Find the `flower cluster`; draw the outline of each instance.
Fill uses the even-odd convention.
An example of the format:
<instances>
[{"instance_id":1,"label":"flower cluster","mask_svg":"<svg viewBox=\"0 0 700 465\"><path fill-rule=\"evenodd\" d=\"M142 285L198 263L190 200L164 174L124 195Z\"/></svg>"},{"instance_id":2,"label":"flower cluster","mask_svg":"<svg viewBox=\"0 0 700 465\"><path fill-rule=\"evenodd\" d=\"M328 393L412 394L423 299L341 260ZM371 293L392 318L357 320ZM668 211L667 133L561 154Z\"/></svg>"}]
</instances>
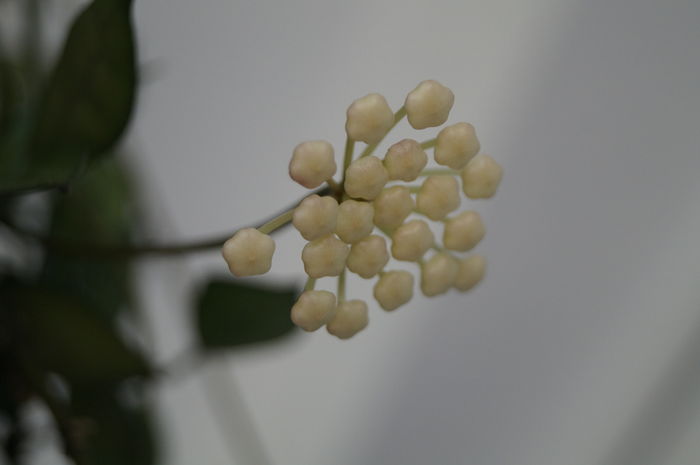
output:
<instances>
[{"instance_id":1,"label":"flower cluster","mask_svg":"<svg viewBox=\"0 0 700 465\"><path fill-rule=\"evenodd\" d=\"M472 124L461 122L444 127L435 138L421 143L412 139L404 139L391 145L382 160L373 155L376 148L394 126L405 116L412 127L418 129L442 126L447 120L455 98L450 89L433 80L422 82L408 94L402 107L394 113L382 95L370 94L353 102L348 109L345 128L347 134L341 183L332 180L337 171L333 145L321 140L303 142L295 147L289 166L290 177L305 188L314 189L324 184L329 185L328 195L310 194L294 209L260 228L239 230L223 247L223 255L233 275L244 276L266 273L270 269L275 243L267 234L289 220L307 242L300 256L309 279L305 289L290 312L293 322L304 330L314 331L325 325L328 332L342 339L350 338L368 325L368 306L362 299L345 300L345 270L367 279L376 278L373 296L384 310L391 311L409 302L413 298L414 277L409 271L385 269L390 259L417 263L420 268L420 289L425 296L441 295L453 287L462 292L472 288L484 277L486 262L480 254L458 257L456 253L471 251L484 238L485 230L480 214L471 210L455 213L461 205L462 194L470 199L484 199L494 196L502 176L502 168L492 157L480 153L480 144ZM338 277L338 293L314 289L316 280L323 277ZM442 225L442 246L437 242L428 220ZM431 149L438 168L426 169L429 159L425 151ZM355 141L367 144L362 153L354 159Z\"/></svg>"}]
</instances>

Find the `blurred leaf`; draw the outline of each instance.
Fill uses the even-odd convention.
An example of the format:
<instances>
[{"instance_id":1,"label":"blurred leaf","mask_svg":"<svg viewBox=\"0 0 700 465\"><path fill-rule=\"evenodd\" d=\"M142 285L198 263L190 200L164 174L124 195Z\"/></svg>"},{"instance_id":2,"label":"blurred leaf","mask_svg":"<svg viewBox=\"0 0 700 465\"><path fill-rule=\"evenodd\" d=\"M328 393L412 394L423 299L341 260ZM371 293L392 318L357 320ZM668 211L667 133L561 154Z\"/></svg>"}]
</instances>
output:
<instances>
[{"instance_id":1,"label":"blurred leaf","mask_svg":"<svg viewBox=\"0 0 700 465\"><path fill-rule=\"evenodd\" d=\"M57 196L53 211L50 232L50 238L73 242L85 241L94 244L127 244L131 242L132 231L138 220L136 196L129 173L124 167L124 161L117 158L110 158L98 162L94 169L73 184L68 195ZM64 255L49 248L40 280L44 285L79 297L89 307L110 318L129 305L131 300L130 281L131 262Z\"/></svg>"},{"instance_id":2,"label":"blurred leaf","mask_svg":"<svg viewBox=\"0 0 700 465\"><path fill-rule=\"evenodd\" d=\"M83 465L149 465L155 462L156 452L156 445L149 413L145 406L144 393L139 389L130 389L126 392L117 393L114 389L84 390L75 388L72 393L72 414L77 420L77 430L83 446L81 456Z\"/></svg>"},{"instance_id":3,"label":"blurred leaf","mask_svg":"<svg viewBox=\"0 0 700 465\"><path fill-rule=\"evenodd\" d=\"M71 385L95 385L114 382L132 376L148 375L149 371L147 364L140 354L126 346L116 329L97 313L86 308L77 300L58 293L35 287L17 289L12 296L21 335L25 342L24 346L35 364L46 371L53 371L64 376Z\"/></svg>"},{"instance_id":4,"label":"blurred leaf","mask_svg":"<svg viewBox=\"0 0 700 465\"><path fill-rule=\"evenodd\" d=\"M269 288L241 281L215 280L210 282L199 296L197 306L197 324L201 342L207 348L224 348L268 341L289 334L294 328L289 315L299 291L296 287L276 288Z\"/></svg>"},{"instance_id":5,"label":"blurred leaf","mask_svg":"<svg viewBox=\"0 0 700 465\"><path fill-rule=\"evenodd\" d=\"M91 159L109 150L122 134L130 118L134 104L136 83L135 50L131 20L131 0L94 0L75 20L68 35L61 55L52 73L37 112L33 128L28 134L29 140L23 150L17 143L4 147L0 154L0 190L22 189L35 185L67 182Z\"/></svg>"},{"instance_id":6,"label":"blurred leaf","mask_svg":"<svg viewBox=\"0 0 700 465\"><path fill-rule=\"evenodd\" d=\"M15 71L12 65L6 61L0 55L0 138L3 138L8 132L17 109L18 101L20 100L19 89L19 85Z\"/></svg>"}]
</instances>

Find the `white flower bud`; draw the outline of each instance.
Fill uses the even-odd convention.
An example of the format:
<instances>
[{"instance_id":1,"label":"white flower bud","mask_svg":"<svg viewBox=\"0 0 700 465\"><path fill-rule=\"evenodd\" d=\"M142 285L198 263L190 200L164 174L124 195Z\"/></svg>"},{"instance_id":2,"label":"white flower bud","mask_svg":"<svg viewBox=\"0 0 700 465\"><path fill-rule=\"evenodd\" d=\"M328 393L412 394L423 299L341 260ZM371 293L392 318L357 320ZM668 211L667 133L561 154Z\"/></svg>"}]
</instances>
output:
<instances>
[{"instance_id":1,"label":"white flower bud","mask_svg":"<svg viewBox=\"0 0 700 465\"><path fill-rule=\"evenodd\" d=\"M407 96L405 103L405 107L410 125L416 129L421 129L440 126L447 120L450 111L454 102L454 95L451 90L438 82L433 80L427 80L422 82L412 91Z\"/></svg>"},{"instance_id":2,"label":"white flower bud","mask_svg":"<svg viewBox=\"0 0 700 465\"><path fill-rule=\"evenodd\" d=\"M453 218L448 219L445 223L445 227L443 235L443 242L445 247L451 250L460 251L468 251L475 247L485 235L485 229L480 216L476 211L466 211Z\"/></svg>"},{"instance_id":3,"label":"white flower bud","mask_svg":"<svg viewBox=\"0 0 700 465\"><path fill-rule=\"evenodd\" d=\"M295 181L308 189L312 189L317 187L327 180L332 178L336 171L336 165L334 157L334 151L332 145L325 141L317 140L303 142L295 147L289 167L289 173L291 178Z\"/></svg>"},{"instance_id":4,"label":"white flower bud","mask_svg":"<svg viewBox=\"0 0 700 465\"><path fill-rule=\"evenodd\" d=\"M364 142L370 144L377 142L382 139L394 124L394 115L386 100L382 95L376 93L372 93L354 101L347 110L346 115L347 116L345 128L347 134L350 139Z\"/></svg>"},{"instance_id":5,"label":"white flower bud","mask_svg":"<svg viewBox=\"0 0 700 465\"><path fill-rule=\"evenodd\" d=\"M338 305L335 316L326 326L328 332L333 335L341 339L347 339L353 336L365 328L368 324L368 308L366 303L361 300L349 300Z\"/></svg>"},{"instance_id":6,"label":"white flower bud","mask_svg":"<svg viewBox=\"0 0 700 465\"><path fill-rule=\"evenodd\" d=\"M461 171L463 193L471 199L486 198L490 198L495 194L502 178L503 172L502 168L491 156L481 154L474 157Z\"/></svg>"},{"instance_id":7,"label":"white flower bud","mask_svg":"<svg viewBox=\"0 0 700 465\"><path fill-rule=\"evenodd\" d=\"M318 278L326 276L339 276L345 267L346 259L349 252L348 246L333 235L327 235L309 242L304 248L302 252L302 258L307 275L312 278Z\"/></svg>"},{"instance_id":8,"label":"white flower bud","mask_svg":"<svg viewBox=\"0 0 700 465\"><path fill-rule=\"evenodd\" d=\"M446 175L434 175L426 178L419 191L416 197L416 206L418 211L434 221L440 220L459 207L460 203L459 183L454 176Z\"/></svg>"},{"instance_id":9,"label":"white flower bud","mask_svg":"<svg viewBox=\"0 0 700 465\"><path fill-rule=\"evenodd\" d=\"M483 279L486 269L486 261L484 257L479 255L473 255L463 259L459 263L459 267L454 285L459 290L464 292L470 290Z\"/></svg>"},{"instance_id":10,"label":"white flower bud","mask_svg":"<svg viewBox=\"0 0 700 465\"><path fill-rule=\"evenodd\" d=\"M253 228L246 228L238 231L228 240L223 244L222 253L224 259L227 263L232 274L239 277L263 274L268 272L271 268L272 258L275 248L275 242L271 237Z\"/></svg>"},{"instance_id":11,"label":"white flower bud","mask_svg":"<svg viewBox=\"0 0 700 465\"><path fill-rule=\"evenodd\" d=\"M425 152L417 141L410 139L404 139L390 146L384 159L384 165L386 168L390 179L395 180L402 180L408 182L415 180L420 174L428 162L428 158Z\"/></svg>"},{"instance_id":12,"label":"white flower bud","mask_svg":"<svg viewBox=\"0 0 700 465\"><path fill-rule=\"evenodd\" d=\"M480 151L480 144L476 136L474 127L471 124L462 122L446 127L439 132L434 153L435 160L438 164L447 166L453 169L461 169Z\"/></svg>"},{"instance_id":13,"label":"white flower bud","mask_svg":"<svg viewBox=\"0 0 700 465\"><path fill-rule=\"evenodd\" d=\"M374 286L374 296L377 301L384 310L389 311L393 310L409 302L413 296L414 279L412 274L406 271L390 271L383 274Z\"/></svg>"},{"instance_id":14,"label":"white flower bud","mask_svg":"<svg viewBox=\"0 0 700 465\"><path fill-rule=\"evenodd\" d=\"M373 220L374 214L374 208L372 204L367 202L349 199L342 202L339 208L336 226L336 233L340 239L346 243L351 244L356 242L368 236L374 228Z\"/></svg>"},{"instance_id":15,"label":"white flower bud","mask_svg":"<svg viewBox=\"0 0 700 465\"><path fill-rule=\"evenodd\" d=\"M291 318L294 324L306 331L315 331L332 319L334 317L336 309L336 298L334 294L328 291L322 290L311 290L303 292L291 310Z\"/></svg>"},{"instance_id":16,"label":"white flower bud","mask_svg":"<svg viewBox=\"0 0 700 465\"><path fill-rule=\"evenodd\" d=\"M413 199L408 188L404 186L393 186L383 190L379 196L374 200L374 222L380 229L389 230L393 230L401 225L413 210L415 206Z\"/></svg>"},{"instance_id":17,"label":"white flower bud","mask_svg":"<svg viewBox=\"0 0 700 465\"><path fill-rule=\"evenodd\" d=\"M347 268L351 271L366 279L373 277L384 268L389 259L386 242L383 237L376 235L371 235L352 245L350 252L347 259Z\"/></svg>"},{"instance_id":18,"label":"white flower bud","mask_svg":"<svg viewBox=\"0 0 700 465\"><path fill-rule=\"evenodd\" d=\"M412 220L405 223L395 230L392 236L392 254L395 259L405 261L415 261L420 260L423 256L434 244L434 236L427 223L422 220Z\"/></svg>"},{"instance_id":19,"label":"white flower bud","mask_svg":"<svg viewBox=\"0 0 700 465\"><path fill-rule=\"evenodd\" d=\"M377 197L388 180L388 174L381 161L377 158L373 156L368 156L357 159L350 164L346 172L346 177L344 187L347 194L351 197L372 200Z\"/></svg>"},{"instance_id":20,"label":"white flower bud","mask_svg":"<svg viewBox=\"0 0 700 465\"><path fill-rule=\"evenodd\" d=\"M454 257L447 253L441 252L431 257L428 261L423 264L421 270L421 289L424 295L429 296L433 296L444 293L452 287L455 282L459 269L459 263Z\"/></svg>"},{"instance_id":21,"label":"white flower bud","mask_svg":"<svg viewBox=\"0 0 700 465\"><path fill-rule=\"evenodd\" d=\"M333 232L336 226L336 221L338 213L338 203L333 197L327 196L321 197L315 194L313 194L302 201L294 210L292 222L294 226L301 234L304 239L309 240L315 239Z\"/></svg>"}]
</instances>

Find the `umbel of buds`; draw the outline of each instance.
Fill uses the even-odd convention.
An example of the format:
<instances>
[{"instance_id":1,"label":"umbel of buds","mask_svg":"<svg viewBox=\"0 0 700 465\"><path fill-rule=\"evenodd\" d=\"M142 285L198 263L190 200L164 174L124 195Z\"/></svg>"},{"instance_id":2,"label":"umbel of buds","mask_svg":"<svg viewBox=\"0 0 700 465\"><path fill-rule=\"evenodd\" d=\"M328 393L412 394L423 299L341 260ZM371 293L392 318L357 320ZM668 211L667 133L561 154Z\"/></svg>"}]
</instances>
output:
<instances>
[{"instance_id":1,"label":"umbel of buds","mask_svg":"<svg viewBox=\"0 0 700 465\"><path fill-rule=\"evenodd\" d=\"M309 195L295 207L257 228L242 229L224 244L222 252L232 274L239 277L263 274L271 269L275 244L269 234L290 222L307 242L301 253L301 261L309 280L291 311L291 320L304 331L315 331L324 326L329 333L341 339L351 338L368 326L369 306L361 299L346 300L346 272L351 272L364 279L375 279L373 297L383 310L392 311L406 304L413 298L416 281L422 294L429 297L443 294L452 289L462 292L472 289L483 279L486 269L485 257L476 254L459 256L476 248L486 234L481 215L472 209L457 212L465 199L488 199L495 195L503 174L501 166L489 155L480 154L481 146L472 123L460 122L446 126L434 138L421 142L408 138L388 145L382 158L373 155L392 128L405 117L414 129L436 128L447 121L454 102L452 91L436 81L426 80L408 93L403 106L394 112L381 94L372 93L354 101L346 111L346 141L340 182L333 179L337 169L333 146L324 140L304 141L294 148L289 166L289 177L307 189L326 187ZM414 263L418 270L418 280L406 269L385 269L392 258L397 261ZM315 289L316 281L327 276L337 280L337 293ZM364 150L355 158L355 142L366 143ZM431 148L436 167L426 169Z\"/></svg>"}]
</instances>

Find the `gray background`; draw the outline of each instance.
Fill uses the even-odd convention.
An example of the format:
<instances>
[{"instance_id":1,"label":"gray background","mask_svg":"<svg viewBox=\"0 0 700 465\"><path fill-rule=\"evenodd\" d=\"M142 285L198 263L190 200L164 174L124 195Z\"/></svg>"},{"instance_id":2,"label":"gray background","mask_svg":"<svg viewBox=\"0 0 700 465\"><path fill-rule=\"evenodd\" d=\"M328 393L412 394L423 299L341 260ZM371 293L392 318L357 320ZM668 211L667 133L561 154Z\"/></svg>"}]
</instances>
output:
<instances>
[{"instance_id":1,"label":"gray background","mask_svg":"<svg viewBox=\"0 0 700 465\"><path fill-rule=\"evenodd\" d=\"M452 88L457 98L450 120L475 124L483 147L506 168L502 187L494 200L469 204L481 211L489 232L479 248L491 264L487 280L473 293L416 300L391 315L372 306L368 330L344 343L321 332L296 338L283 344L242 352L209 367L198 376L156 390L167 450L163 463L216 465L264 463L248 424L241 424L247 406L271 463L294 465L452 465L634 465L643 464L688 465L700 463L700 286L700 3L696 1L599 0L395 1L316 1L150 0L134 4L143 59L150 74L128 142L142 168L155 239L185 239L233 229L268 215L304 193L285 173L291 150L300 140L326 138L342 151L345 107L354 99L369 92L382 92L395 109L420 79L435 78ZM212 270L225 271L218 254L212 253L192 259L154 262L140 268L140 282L160 361L168 359L190 343L188 305L191 290ZM291 230L278 235L273 277L302 282L301 239ZM203 397L216 395L231 411L229 431L221 435ZM392 137L430 138L435 130L411 131L404 122ZM350 295L369 298L370 284L351 278Z\"/></svg>"}]
</instances>

